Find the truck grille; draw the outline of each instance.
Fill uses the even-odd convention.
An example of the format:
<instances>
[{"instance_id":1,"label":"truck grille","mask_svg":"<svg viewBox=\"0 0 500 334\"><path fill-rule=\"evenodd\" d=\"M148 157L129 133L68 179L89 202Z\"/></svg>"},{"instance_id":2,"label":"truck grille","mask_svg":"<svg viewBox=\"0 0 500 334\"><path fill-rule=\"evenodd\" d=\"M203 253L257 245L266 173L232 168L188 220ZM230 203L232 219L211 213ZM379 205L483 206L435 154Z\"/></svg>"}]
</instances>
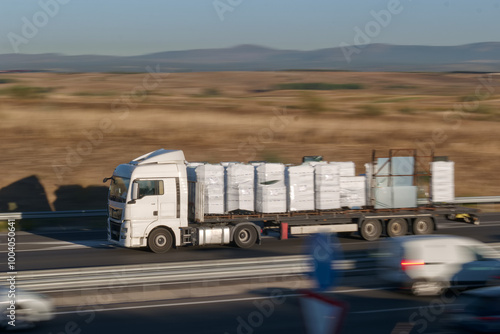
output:
<instances>
[{"instance_id":1,"label":"truck grille","mask_svg":"<svg viewBox=\"0 0 500 334\"><path fill-rule=\"evenodd\" d=\"M121 223L118 223L110 221L110 236L112 240L119 241L120 237L120 235Z\"/></svg>"},{"instance_id":2,"label":"truck grille","mask_svg":"<svg viewBox=\"0 0 500 334\"><path fill-rule=\"evenodd\" d=\"M121 220L122 218L123 209L111 207L110 205L109 210L109 217L117 220Z\"/></svg>"}]
</instances>

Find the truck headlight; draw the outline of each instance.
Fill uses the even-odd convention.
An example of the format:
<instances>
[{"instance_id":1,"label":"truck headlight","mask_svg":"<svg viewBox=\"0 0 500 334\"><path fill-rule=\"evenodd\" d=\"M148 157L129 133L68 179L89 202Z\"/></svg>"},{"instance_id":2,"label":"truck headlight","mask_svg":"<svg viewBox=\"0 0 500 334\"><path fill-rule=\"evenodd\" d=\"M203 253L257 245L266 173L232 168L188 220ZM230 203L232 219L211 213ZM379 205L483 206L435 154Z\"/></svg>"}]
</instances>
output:
<instances>
[{"instance_id":1,"label":"truck headlight","mask_svg":"<svg viewBox=\"0 0 500 334\"><path fill-rule=\"evenodd\" d=\"M131 221L124 221L122 224L120 231L120 238L122 239L126 239L126 234L127 236L128 229L130 222Z\"/></svg>"}]
</instances>

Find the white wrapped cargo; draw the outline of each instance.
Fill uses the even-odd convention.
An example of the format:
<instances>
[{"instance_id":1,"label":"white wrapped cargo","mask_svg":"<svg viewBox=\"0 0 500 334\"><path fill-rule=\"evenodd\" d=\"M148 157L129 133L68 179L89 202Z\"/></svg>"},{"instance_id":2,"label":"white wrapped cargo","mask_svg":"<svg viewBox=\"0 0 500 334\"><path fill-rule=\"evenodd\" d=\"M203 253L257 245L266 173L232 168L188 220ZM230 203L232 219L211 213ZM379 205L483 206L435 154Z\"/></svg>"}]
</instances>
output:
<instances>
[{"instance_id":1,"label":"white wrapped cargo","mask_svg":"<svg viewBox=\"0 0 500 334\"><path fill-rule=\"evenodd\" d=\"M237 163L231 163L226 168L226 211L231 212L237 210L254 211L254 202L255 196L254 191L255 175L254 166Z\"/></svg>"},{"instance_id":2,"label":"white wrapped cargo","mask_svg":"<svg viewBox=\"0 0 500 334\"><path fill-rule=\"evenodd\" d=\"M435 162L431 162L432 182L431 181L432 197L432 202L454 202L455 198L454 173L454 162L450 161L439 161Z\"/></svg>"},{"instance_id":3,"label":"white wrapped cargo","mask_svg":"<svg viewBox=\"0 0 500 334\"><path fill-rule=\"evenodd\" d=\"M278 163L262 163L255 168L256 173L256 181L258 185L272 185L284 187L285 185L285 173L284 175L285 168L284 164Z\"/></svg>"},{"instance_id":4,"label":"white wrapped cargo","mask_svg":"<svg viewBox=\"0 0 500 334\"><path fill-rule=\"evenodd\" d=\"M286 168L287 199L288 207L288 211L297 211L314 210L315 206L314 176L314 167L309 165L304 164L299 166L290 166Z\"/></svg>"},{"instance_id":5,"label":"white wrapped cargo","mask_svg":"<svg viewBox=\"0 0 500 334\"><path fill-rule=\"evenodd\" d=\"M287 195L285 181L285 166L280 163L265 163L255 167L256 181L255 211L262 213L275 213L286 212L287 206Z\"/></svg>"},{"instance_id":6,"label":"white wrapped cargo","mask_svg":"<svg viewBox=\"0 0 500 334\"><path fill-rule=\"evenodd\" d=\"M340 176L354 176L356 175L355 170L355 166L354 162L350 161L352 162L330 162L330 164L339 166L340 170Z\"/></svg>"},{"instance_id":7,"label":"white wrapped cargo","mask_svg":"<svg viewBox=\"0 0 500 334\"><path fill-rule=\"evenodd\" d=\"M188 170L191 168L191 172L188 172L188 180L203 183L204 187L204 210L205 214L221 214L225 213L224 196L224 192L225 188L224 183L224 167L220 165L203 164L203 165L190 167Z\"/></svg>"},{"instance_id":8,"label":"white wrapped cargo","mask_svg":"<svg viewBox=\"0 0 500 334\"><path fill-rule=\"evenodd\" d=\"M257 189L256 196L255 208L257 212L264 213L279 213L286 212L287 207L286 194L286 187L278 187L274 186L258 185Z\"/></svg>"},{"instance_id":9,"label":"white wrapped cargo","mask_svg":"<svg viewBox=\"0 0 500 334\"><path fill-rule=\"evenodd\" d=\"M340 166L332 164L317 164L315 167L315 208L319 210L327 210L340 208Z\"/></svg>"},{"instance_id":10,"label":"white wrapped cargo","mask_svg":"<svg viewBox=\"0 0 500 334\"><path fill-rule=\"evenodd\" d=\"M361 207L366 205L366 182L364 176L340 176L340 203L342 207Z\"/></svg>"}]
</instances>

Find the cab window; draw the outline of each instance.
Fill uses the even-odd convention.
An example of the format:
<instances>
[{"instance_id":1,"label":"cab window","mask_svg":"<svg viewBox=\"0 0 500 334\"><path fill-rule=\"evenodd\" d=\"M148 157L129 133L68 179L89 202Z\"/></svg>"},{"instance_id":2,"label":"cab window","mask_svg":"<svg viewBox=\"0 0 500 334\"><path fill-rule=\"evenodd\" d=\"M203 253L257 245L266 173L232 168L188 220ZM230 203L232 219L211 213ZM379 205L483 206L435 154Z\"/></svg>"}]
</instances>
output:
<instances>
[{"instance_id":1,"label":"cab window","mask_svg":"<svg viewBox=\"0 0 500 334\"><path fill-rule=\"evenodd\" d=\"M139 180L135 182L139 183L138 184L138 199L142 198L146 196L159 195L163 195L164 193L163 181L161 180Z\"/></svg>"}]
</instances>

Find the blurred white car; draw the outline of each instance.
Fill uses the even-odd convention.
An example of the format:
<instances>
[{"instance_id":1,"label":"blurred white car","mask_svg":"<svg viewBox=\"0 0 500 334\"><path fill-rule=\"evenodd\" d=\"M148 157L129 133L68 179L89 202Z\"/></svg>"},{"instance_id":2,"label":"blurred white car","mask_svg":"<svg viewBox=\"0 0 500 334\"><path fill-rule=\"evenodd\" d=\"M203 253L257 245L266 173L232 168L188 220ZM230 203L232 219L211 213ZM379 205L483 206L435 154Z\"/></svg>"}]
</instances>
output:
<instances>
[{"instance_id":1,"label":"blurred white car","mask_svg":"<svg viewBox=\"0 0 500 334\"><path fill-rule=\"evenodd\" d=\"M445 235L417 235L415 236L407 236L385 239L380 245L378 256L379 276L384 280L401 288L411 289L412 293L416 295L436 295L441 293L449 287L464 288L486 285L500 276L500 254L486 244L470 238Z\"/></svg>"},{"instance_id":2,"label":"blurred white car","mask_svg":"<svg viewBox=\"0 0 500 334\"><path fill-rule=\"evenodd\" d=\"M6 286L0 286L0 328L9 329L21 329L33 327L36 323L50 320L54 317L53 313L54 307L52 300L46 296L41 294L29 292L18 288L15 291L15 317L15 328L8 323L12 320L8 316L11 312L7 309L10 305L9 290Z\"/></svg>"}]
</instances>

